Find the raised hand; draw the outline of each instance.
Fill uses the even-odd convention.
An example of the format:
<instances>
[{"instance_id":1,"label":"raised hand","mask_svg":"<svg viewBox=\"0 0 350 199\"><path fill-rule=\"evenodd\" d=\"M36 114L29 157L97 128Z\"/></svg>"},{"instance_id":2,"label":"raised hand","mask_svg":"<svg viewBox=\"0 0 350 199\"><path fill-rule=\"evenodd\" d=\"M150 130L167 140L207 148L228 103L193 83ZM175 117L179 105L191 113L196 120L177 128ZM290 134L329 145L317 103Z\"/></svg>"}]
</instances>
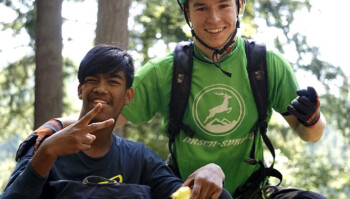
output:
<instances>
[{"instance_id":1,"label":"raised hand","mask_svg":"<svg viewBox=\"0 0 350 199\"><path fill-rule=\"evenodd\" d=\"M114 119L109 119L102 122L92 123L90 124L91 120L99 113L102 108L102 104L97 104L94 108L78 121L63 129L55 133L45 140L41 147L45 147L50 146L49 150L51 153L51 155L55 155L57 157L71 154L76 153L80 151L90 149L91 145L96 138L95 136L90 133L100 129L106 128L114 123Z\"/></svg>"},{"instance_id":2,"label":"raised hand","mask_svg":"<svg viewBox=\"0 0 350 199\"><path fill-rule=\"evenodd\" d=\"M39 176L47 176L54 163L58 157L71 154L76 153L82 150L86 150L90 149L91 145L96 138L93 134L89 134L97 130L105 128L113 124L115 119L109 119L102 122L98 122L89 124L94 117L99 113L102 108L102 104L97 104L94 108L78 121L75 123L57 132L46 139L41 145L38 150L34 155L31 161L32 166Z\"/></svg>"},{"instance_id":3,"label":"raised hand","mask_svg":"<svg viewBox=\"0 0 350 199\"><path fill-rule=\"evenodd\" d=\"M296 117L300 123L301 123L305 126L310 127L317 123L320 117L320 102L317 93L313 87L307 87L307 89L302 89L297 91L297 93L298 97L292 101L292 105L289 105L287 108L288 112Z\"/></svg>"}]
</instances>

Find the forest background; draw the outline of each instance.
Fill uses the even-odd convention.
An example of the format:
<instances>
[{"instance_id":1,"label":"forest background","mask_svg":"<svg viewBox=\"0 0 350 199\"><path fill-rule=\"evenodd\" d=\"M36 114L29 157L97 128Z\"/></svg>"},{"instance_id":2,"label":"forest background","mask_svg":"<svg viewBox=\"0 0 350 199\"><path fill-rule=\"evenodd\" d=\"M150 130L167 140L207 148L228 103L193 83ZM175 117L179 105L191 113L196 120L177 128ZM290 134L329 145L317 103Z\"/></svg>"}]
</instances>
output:
<instances>
[{"instance_id":1,"label":"forest background","mask_svg":"<svg viewBox=\"0 0 350 199\"><path fill-rule=\"evenodd\" d=\"M51 118L78 114L81 105L76 96L76 75L79 62L88 50L95 44L106 43L118 45L128 50L134 57L138 68L153 57L164 55L174 49L176 42L190 39L191 35L180 10L175 0L52 0L0 0L0 169L0 191L4 188L15 165L14 156L19 144L38 126ZM242 18L243 23L238 33L244 37L267 44L268 48L278 51L287 58L294 70L301 87L314 86L319 93L323 112L326 117L328 125L324 135L318 143L306 143L301 141L278 115L274 114L269 127L268 134L277 151L277 167L284 175L282 186L290 186L319 192L331 198L344 199L350 197L350 168L349 164L350 122L349 69L345 49L350 44L346 39L350 34L345 24L349 2L345 0L334 0L330 3L325 0L248 0L246 10ZM143 142L165 159L167 155L167 139L163 132L159 114L151 122L137 126L128 124L118 130L118 134L129 139ZM266 157L271 157L267 150Z\"/></svg>"}]
</instances>

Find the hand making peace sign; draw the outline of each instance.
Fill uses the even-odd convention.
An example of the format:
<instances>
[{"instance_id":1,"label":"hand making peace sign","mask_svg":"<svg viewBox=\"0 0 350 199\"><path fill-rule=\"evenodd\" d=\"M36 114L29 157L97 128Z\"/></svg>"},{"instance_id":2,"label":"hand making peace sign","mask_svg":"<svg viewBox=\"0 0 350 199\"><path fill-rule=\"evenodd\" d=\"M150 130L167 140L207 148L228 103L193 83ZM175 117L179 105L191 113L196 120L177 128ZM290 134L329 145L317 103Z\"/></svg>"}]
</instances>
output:
<instances>
[{"instance_id":1,"label":"hand making peace sign","mask_svg":"<svg viewBox=\"0 0 350 199\"><path fill-rule=\"evenodd\" d=\"M90 124L91 120L99 113L102 108L102 104L97 104L93 109L86 114L86 115L76 122L52 135L48 138L45 141L42 145L50 145L51 151L53 152L52 155L56 155L56 157L72 154L84 150L90 149L91 145L96 138L93 134L89 134L97 130L105 128L113 124L115 119L110 119L100 122L92 123Z\"/></svg>"},{"instance_id":2,"label":"hand making peace sign","mask_svg":"<svg viewBox=\"0 0 350 199\"><path fill-rule=\"evenodd\" d=\"M33 169L40 175L44 177L48 174L52 166L58 157L73 154L81 151L90 149L91 145L94 141L96 137L90 133L100 129L106 128L114 123L114 119L110 119L100 122L90 123L93 118L99 113L102 108L102 104L97 104L94 108L78 121L63 129L55 133L46 139L41 145L38 150L34 155L31 161Z\"/></svg>"}]
</instances>

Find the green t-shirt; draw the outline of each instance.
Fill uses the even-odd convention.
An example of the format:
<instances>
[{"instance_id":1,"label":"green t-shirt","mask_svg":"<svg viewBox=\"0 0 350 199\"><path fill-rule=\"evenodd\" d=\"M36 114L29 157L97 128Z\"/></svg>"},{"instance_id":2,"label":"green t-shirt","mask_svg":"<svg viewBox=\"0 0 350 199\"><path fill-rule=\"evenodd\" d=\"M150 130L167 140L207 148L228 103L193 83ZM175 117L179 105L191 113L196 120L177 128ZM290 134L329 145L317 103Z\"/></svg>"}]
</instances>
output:
<instances>
[{"instance_id":1,"label":"green t-shirt","mask_svg":"<svg viewBox=\"0 0 350 199\"><path fill-rule=\"evenodd\" d=\"M205 63L195 58L192 76L191 91L187 108L185 112L183 122L191 128L195 133L193 138L188 137L183 131L175 140L177 161L182 178L186 179L190 174L200 167L210 163L216 163L222 168L226 176L225 187L231 194L240 186L244 184L249 177L259 166L252 166L244 162L245 158L249 157L253 142L252 130L258 119L258 115L246 68L247 62L244 47L244 41L239 37L234 47L221 62L222 69L233 74L231 79L213 64ZM165 131L169 121L169 116L173 63L173 52L162 58L151 60L137 72L133 86L135 90L135 96L132 102L123 109L123 114L127 119L136 124L150 120L158 111L163 117ZM272 113L272 108L279 113L287 112L286 108L296 96L298 86L293 72L287 61L278 54L267 50L268 92L268 119ZM258 137L256 149L256 158L263 160L262 139ZM195 45L195 56L205 59L204 55Z\"/></svg>"}]
</instances>

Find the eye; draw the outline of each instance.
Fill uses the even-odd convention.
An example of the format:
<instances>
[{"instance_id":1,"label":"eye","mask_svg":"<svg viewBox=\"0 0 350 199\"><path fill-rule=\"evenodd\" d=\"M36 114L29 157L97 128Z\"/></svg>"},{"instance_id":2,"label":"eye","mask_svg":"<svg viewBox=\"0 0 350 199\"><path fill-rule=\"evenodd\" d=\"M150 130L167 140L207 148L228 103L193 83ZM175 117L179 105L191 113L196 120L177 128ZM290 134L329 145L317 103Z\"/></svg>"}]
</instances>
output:
<instances>
[{"instance_id":1,"label":"eye","mask_svg":"<svg viewBox=\"0 0 350 199\"><path fill-rule=\"evenodd\" d=\"M218 6L220 7L218 8L226 8L230 6L227 4L222 4Z\"/></svg>"},{"instance_id":2,"label":"eye","mask_svg":"<svg viewBox=\"0 0 350 199\"><path fill-rule=\"evenodd\" d=\"M121 83L117 80L114 80L112 79L108 81L110 84L114 85L118 85Z\"/></svg>"},{"instance_id":3,"label":"eye","mask_svg":"<svg viewBox=\"0 0 350 199\"><path fill-rule=\"evenodd\" d=\"M85 83L90 82L96 82L97 81L96 78L92 77L87 77L87 79L86 77L84 81Z\"/></svg>"},{"instance_id":4,"label":"eye","mask_svg":"<svg viewBox=\"0 0 350 199\"><path fill-rule=\"evenodd\" d=\"M200 11L205 11L205 7L199 7L195 10Z\"/></svg>"}]
</instances>

